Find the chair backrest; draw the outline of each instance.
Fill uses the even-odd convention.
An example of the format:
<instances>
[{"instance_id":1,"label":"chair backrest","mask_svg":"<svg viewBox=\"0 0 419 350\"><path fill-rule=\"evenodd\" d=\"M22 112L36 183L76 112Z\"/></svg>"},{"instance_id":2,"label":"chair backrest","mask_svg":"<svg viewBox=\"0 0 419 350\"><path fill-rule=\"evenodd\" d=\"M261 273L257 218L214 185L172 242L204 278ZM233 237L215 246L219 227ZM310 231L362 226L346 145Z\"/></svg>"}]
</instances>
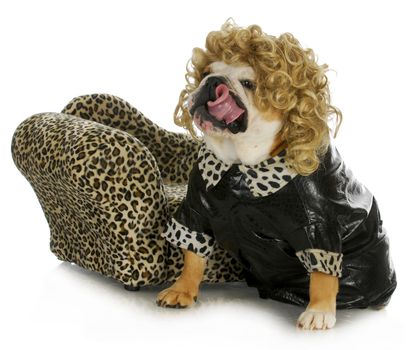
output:
<instances>
[{"instance_id":1,"label":"chair backrest","mask_svg":"<svg viewBox=\"0 0 419 350\"><path fill-rule=\"evenodd\" d=\"M189 174L198 156L198 152L201 142L194 139L189 135L185 133L176 133L168 131L160 127L145 116L134 107L119 97L107 94L92 94L77 97L71 100L62 111L62 113L69 114L100 123L127 132L139 140L150 152L154 157L158 165L164 183L185 184L188 182Z\"/></svg>"}]
</instances>

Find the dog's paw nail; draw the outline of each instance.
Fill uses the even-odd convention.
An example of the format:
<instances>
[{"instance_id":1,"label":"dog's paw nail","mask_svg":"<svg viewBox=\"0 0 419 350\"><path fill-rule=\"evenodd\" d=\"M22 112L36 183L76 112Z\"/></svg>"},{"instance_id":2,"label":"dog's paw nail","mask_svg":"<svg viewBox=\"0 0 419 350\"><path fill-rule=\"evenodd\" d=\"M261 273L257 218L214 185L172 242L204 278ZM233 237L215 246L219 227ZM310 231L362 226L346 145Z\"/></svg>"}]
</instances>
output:
<instances>
[{"instance_id":1,"label":"dog's paw nail","mask_svg":"<svg viewBox=\"0 0 419 350\"><path fill-rule=\"evenodd\" d=\"M306 330L319 330L330 329L335 325L336 321L335 313L329 312L314 311L310 310L306 310L306 311L302 313L298 319L297 323L297 327Z\"/></svg>"},{"instance_id":2,"label":"dog's paw nail","mask_svg":"<svg viewBox=\"0 0 419 350\"><path fill-rule=\"evenodd\" d=\"M193 299L195 303L197 300L197 296L193 296L195 297Z\"/></svg>"}]
</instances>

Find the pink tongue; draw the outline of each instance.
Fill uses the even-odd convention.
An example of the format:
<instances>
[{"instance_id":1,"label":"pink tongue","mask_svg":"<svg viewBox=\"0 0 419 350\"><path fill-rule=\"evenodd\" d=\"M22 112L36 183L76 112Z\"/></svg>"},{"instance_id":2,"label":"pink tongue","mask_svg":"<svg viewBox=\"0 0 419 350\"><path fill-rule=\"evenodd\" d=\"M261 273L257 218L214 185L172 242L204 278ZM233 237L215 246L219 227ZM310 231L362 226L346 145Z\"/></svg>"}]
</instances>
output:
<instances>
[{"instance_id":1,"label":"pink tongue","mask_svg":"<svg viewBox=\"0 0 419 350\"><path fill-rule=\"evenodd\" d=\"M209 113L219 120L224 120L228 125L235 120L243 114L244 110L237 105L234 99L229 93L229 89L226 84L221 84L216 87L215 93L217 98L215 101L208 101L207 104Z\"/></svg>"}]
</instances>

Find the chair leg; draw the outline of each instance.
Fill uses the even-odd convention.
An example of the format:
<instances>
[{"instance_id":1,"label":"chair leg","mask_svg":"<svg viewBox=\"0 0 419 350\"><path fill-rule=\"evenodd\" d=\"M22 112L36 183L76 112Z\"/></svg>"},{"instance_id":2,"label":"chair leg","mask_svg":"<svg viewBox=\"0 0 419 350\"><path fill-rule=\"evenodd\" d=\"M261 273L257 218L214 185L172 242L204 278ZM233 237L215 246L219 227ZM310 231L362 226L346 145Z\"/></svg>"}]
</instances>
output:
<instances>
[{"instance_id":1,"label":"chair leg","mask_svg":"<svg viewBox=\"0 0 419 350\"><path fill-rule=\"evenodd\" d=\"M124 285L124 289L128 291L135 292L140 290L140 286Z\"/></svg>"},{"instance_id":2,"label":"chair leg","mask_svg":"<svg viewBox=\"0 0 419 350\"><path fill-rule=\"evenodd\" d=\"M263 290L259 289L258 290L259 298L264 299L268 299L269 297L267 292Z\"/></svg>"}]
</instances>

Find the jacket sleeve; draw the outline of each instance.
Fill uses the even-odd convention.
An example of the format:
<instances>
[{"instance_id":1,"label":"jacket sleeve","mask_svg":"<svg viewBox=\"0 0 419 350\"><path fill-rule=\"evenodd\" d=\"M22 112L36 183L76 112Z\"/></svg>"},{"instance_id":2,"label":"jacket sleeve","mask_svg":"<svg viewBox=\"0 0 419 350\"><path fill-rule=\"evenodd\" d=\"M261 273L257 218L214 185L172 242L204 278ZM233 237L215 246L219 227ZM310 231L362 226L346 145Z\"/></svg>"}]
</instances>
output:
<instances>
[{"instance_id":1,"label":"jacket sleeve","mask_svg":"<svg viewBox=\"0 0 419 350\"><path fill-rule=\"evenodd\" d=\"M315 271L339 277L342 277L342 269L343 255L340 248L332 249L320 244L316 244L316 241L311 241L310 238L306 240L309 242L306 246L296 251L296 255L302 264L308 272L313 272ZM308 229L314 228L316 230L315 226ZM310 234L308 232L308 237Z\"/></svg>"},{"instance_id":2,"label":"jacket sleeve","mask_svg":"<svg viewBox=\"0 0 419 350\"><path fill-rule=\"evenodd\" d=\"M342 251L342 242L355 234L356 229L366 220L371 209L373 197L367 188L357 181L352 172L343 162L337 149L331 144L318 170L308 177L299 177L296 184L310 224L305 226L301 232L300 238L294 245L297 257L309 272L318 271L340 277L342 276L342 262L344 258Z\"/></svg>"},{"instance_id":3,"label":"jacket sleeve","mask_svg":"<svg viewBox=\"0 0 419 350\"><path fill-rule=\"evenodd\" d=\"M188 187L187 194L176 211L173 216L169 221L162 235L173 245L181 248L189 250L201 257L207 257L211 255L214 249L215 244L215 240L207 218L206 211L202 203L203 197L205 194L202 190L202 180L195 166L191 172Z\"/></svg>"}]
</instances>

